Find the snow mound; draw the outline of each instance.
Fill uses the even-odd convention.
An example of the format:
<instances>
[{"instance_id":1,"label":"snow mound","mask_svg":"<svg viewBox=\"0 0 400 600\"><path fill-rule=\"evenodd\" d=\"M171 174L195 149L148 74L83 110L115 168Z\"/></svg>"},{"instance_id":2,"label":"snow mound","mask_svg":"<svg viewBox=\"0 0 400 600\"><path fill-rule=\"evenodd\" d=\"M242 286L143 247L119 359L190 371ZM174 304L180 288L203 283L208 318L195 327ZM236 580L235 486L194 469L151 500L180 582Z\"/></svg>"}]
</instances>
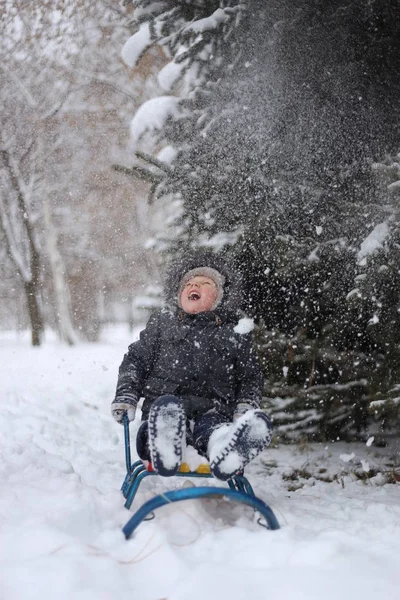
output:
<instances>
[{"instance_id":1,"label":"snow mound","mask_svg":"<svg viewBox=\"0 0 400 600\"><path fill-rule=\"evenodd\" d=\"M399 465L386 449L343 443L314 444L304 451L286 445L266 450L245 471L257 495L271 505L283 529L271 533L258 526L252 510L220 498L183 502L161 508L153 521L142 524L127 543L120 529L130 517L119 489L125 474L123 430L110 416L110 404L114 393L119 363L131 340L127 331L125 340L96 344L81 344L71 348L49 343L40 348L30 348L25 340L0 339L0 596L1 600L124 600L141 599L198 600L288 598L313 600L347 598L375 600L377 595L389 600L398 599L398 557L400 553L400 523L399 484L388 484L385 474L389 464ZM154 494L188 485L219 485L211 479L149 477L144 480L132 507L133 512ZM354 476L355 469L378 473L367 480ZM186 460L195 468L198 457L187 452ZM343 462L339 455L355 455L351 461ZM133 452L135 427L131 425Z\"/></svg>"},{"instance_id":2,"label":"snow mound","mask_svg":"<svg viewBox=\"0 0 400 600\"><path fill-rule=\"evenodd\" d=\"M186 66L184 62L178 63L172 61L161 69L157 76L158 82L162 89L167 92L171 91L173 87L178 80L181 76L182 72L184 66Z\"/></svg>"},{"instance_id":3,"label":"snow mound","mask_svg":"<svg viewBox=\"0 0 400 600\"><path fill-rule=\"evenodd\" d=\"M222 23L225 23L229 21L230 17L222 8L218 8L213 14L208 17L203 18L193 22L185 27L185 31L191 31L199 34L216 28Z\"/></svg>"},{"instance_id":4,"label":"snow mound","mask_svg":"<svg viewBox=\"0 0 400 600\"><path fill-rule=\"evenodd\" d=\"M121 56L126 65L131 68L135 67L138 60L143 53L152 43L149 26L149 23L143 23L140 27L138 32L137 32L126 41L121 52Z\"/></svg>"},{"instance_id":5,"label":"snow mound","mask_svg":"<svg viewBox=\"0 0 400 600\"><path fill-rule=\"evenodd\" d=\"M132 141L136 142L142 138L145 133L150 133L156 130L161 130L168 118L173 117L175 118L182 114L181 111L179 98L172 96L161 96L149 100L142 105L140 107L133 118L130 125Z\"/></svg>"}]
</instances>

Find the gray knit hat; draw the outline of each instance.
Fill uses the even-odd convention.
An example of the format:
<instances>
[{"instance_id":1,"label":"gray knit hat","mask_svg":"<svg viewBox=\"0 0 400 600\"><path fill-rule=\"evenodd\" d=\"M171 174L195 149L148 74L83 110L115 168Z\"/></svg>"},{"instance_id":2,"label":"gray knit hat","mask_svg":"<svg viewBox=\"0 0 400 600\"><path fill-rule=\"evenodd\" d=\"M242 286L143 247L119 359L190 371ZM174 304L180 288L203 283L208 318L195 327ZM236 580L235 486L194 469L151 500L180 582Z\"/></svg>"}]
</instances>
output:
<instances>
[{"instance_id":1,"label":"gray knit hat","mask_svg":"<svg viewBox=\"0 0 400 600\"><path fill-rule=\"evenodd\" d=\"M206 267L198 267L190 270L185 273L180 282L178 292L178 304L181 308L180 297L183 290L186 285L192 278L196 276L200 276L207 277L213 280L216 285L217 289L217 296L211 308L213 311L220 304L223 297L224 291L225 277L218 271L214 268L204 266Z\"/></svg>"},{"instance_id":2,"label":"gray knit hat","mask_svg":"<svg viewBox=\"0 0 400 600\"><path fill-rule=\"evenodd\" d=\"M235 312L239 310L241 306L241 279L238 270L234 268L228 257L222 252L218 254L204 248L198 248L194 250L184 250L172 260L169 264L165 274L164 285L164 294L166 307L173 311L179 308L178 299L178 292L182 279L189 271L206 266L215 270L223 276L223 297L218 307L218 311L227 312Z\"/></svg>"}]
</instances>

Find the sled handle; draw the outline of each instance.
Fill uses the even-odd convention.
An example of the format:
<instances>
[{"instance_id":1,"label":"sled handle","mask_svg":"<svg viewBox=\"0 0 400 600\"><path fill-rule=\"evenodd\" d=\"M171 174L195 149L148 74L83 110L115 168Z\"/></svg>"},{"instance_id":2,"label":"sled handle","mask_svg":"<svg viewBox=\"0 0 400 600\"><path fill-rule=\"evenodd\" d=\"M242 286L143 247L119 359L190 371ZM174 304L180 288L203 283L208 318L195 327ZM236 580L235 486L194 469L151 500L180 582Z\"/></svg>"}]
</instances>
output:
<instances>
[{"instance_id":1,"label":"sled handle","mask_svg":"<svg viewBox=\"0 0 400 600\"><path fill-rule=\"evenodd\" d=\"M132 468L131 467L131 452L130 443L129 420L128 415L126 412L123 419L124 430L125 452L125 456L127 473L131 473Z\"/></svg>"}]
</instances>

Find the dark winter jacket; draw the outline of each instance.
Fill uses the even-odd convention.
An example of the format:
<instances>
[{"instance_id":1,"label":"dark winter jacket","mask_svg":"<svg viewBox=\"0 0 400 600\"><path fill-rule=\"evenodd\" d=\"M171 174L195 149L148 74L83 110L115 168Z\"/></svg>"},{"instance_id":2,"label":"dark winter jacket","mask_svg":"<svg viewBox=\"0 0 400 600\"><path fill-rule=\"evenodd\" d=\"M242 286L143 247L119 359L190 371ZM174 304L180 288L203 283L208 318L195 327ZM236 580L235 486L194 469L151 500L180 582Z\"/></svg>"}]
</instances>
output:
<instances>
[{"instance_id":1,"label":"dark winter jacket","mask_svg":"<svg viewBox=\"0 0 400 600\"><path fill-rule=\"evenodd\" d=\"M134 405L143 397L142 419L146 419L152 402L158 397L165 394L173 394L183 399L187 416L193 419L213 408L231 418L238 403L244 402L255 408L259 407L262 391L263 380L252 342L251 332L242 334L235 331L239 318L234 309L239 300L238 285L225 263L220 263L214 255L196 253L194 260L189 256L171 268L166 285L168 307L153 314L150 318L138 341L130 345L120 367L115 402L123 401ZM215 311L196 314L185 313L176 306L179 283L184 273L193 268L206 265L218 269L225 277L224 298Z\"/></svg>"}]
</instances>

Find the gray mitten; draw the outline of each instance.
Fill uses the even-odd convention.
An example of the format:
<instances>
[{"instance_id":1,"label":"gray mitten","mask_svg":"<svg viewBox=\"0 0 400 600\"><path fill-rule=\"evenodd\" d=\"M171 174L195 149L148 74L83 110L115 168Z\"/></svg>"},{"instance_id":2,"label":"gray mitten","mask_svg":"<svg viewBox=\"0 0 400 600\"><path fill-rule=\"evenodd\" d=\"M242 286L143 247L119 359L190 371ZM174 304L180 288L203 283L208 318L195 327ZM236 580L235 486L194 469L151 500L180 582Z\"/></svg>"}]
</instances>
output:
<instances>
[{"instance_id":1,"label":"gray mitten","mask_svg":"<svg viewBox=\"0 0 400 600\"><path fill-rule=\"evenodd\" d=\"M136 409L136 405L132 404L128 399L121 398L116 398L111 405L111 413L113 417L118 423L123 424L125 414L127 414L129 421L133 421L135 417Z\"/></svg>"}]
</instances>

